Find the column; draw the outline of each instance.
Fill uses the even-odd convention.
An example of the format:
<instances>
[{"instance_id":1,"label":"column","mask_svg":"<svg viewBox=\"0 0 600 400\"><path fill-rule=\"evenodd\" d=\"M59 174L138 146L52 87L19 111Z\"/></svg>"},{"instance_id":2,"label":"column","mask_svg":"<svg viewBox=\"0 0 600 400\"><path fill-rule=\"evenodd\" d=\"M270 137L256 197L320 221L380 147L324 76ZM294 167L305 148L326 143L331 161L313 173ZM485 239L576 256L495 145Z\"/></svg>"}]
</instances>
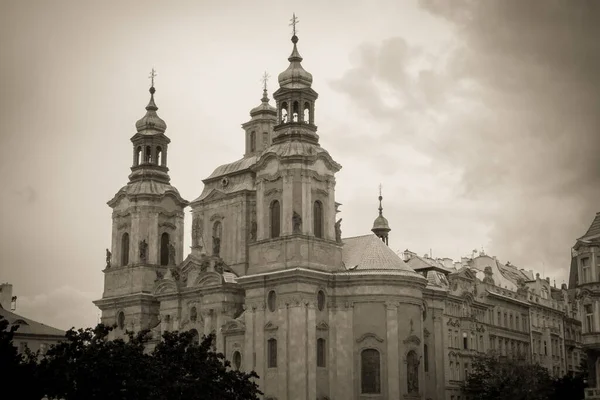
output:
<instances>
[{"instance_id":1,"label":"column","mask_svg":"<svg viewBox=\"0 0 600 400\"><path fill-rule=\"evenodd\" d=\"M217 310L216 315L216 328L215 326L216 334L216 346L217 352L224 353L224 337L222 331L222 325L228 311L228 306L223 306Z\"/></svg>"},{"instance_id":2,"label":"column","mask_svg":"<svg viewBox=\"0 0 600 400\"><path fill-rule=\"evenodd\" d=\"M291 175L291 171L284 170L282 173L283 185L282 191L281 212L281 235L283 236L291 234L293 229L292 223L293 211L293 176Z\"/></svg>"},{"instance_id":3,"label":"column","mask_svg":"<svg viewBox=\"0 0 600 400\"><path fill-rule=\"evenodd\" d=\"M317 395L316 373L317 368L316 366L317 362L316 357L316 315L314 302L308 302L306 309L306 322L305 327L306 329L307 343L306 347L307 351L307 367L306 371L307 377L307 399L315 399Z\"/></svg>"},{"instance_id":4,"label":"column","mask_svg":"<svg viewBox=\"0 0 600 400\"><path fill-rule=\"evenodd\" d=\"M305 400L307 397L307 356L308 346L306 320L306 307L300 299L296 298L292 300L288 310L289 316L289 327L288 334L289 340L287 343L287 352L289 356L287 364L289 369L289 384L286 399L291 400Z\"/></svg>"},{"instance_id":5,"label":"column","mask_svg":"<svg viewBox=\"0 0 600 400\"><path fill-rule=\"evenodd\" d=\"M335 367L337 375L336 380L336 386L331 388L336 392L332 397L336 399L353 399L357 385L358 376L355 376L354 367L355 362L354 357L355 348L353 322L353 307L348 301L342 307L336 311L337 332L336 351L336 363Z\"/></svg>"},{"instance_id":6,"label":"column","mask_svg":"<svg viewBox=\"0 0 600 400\"><path fill-rule=\"evenodd\" d=\"M335 230L336 217L335 206L335 177L330 177L328 183L327 181L329 195L324 204L324 237L327 239L334 240L336 239Z\"/></svg>"},{"instance_id":7,"label":"column","mask_svg":"<svg viewBox=\"0 0 600 400\"><path fill-rule=\"evenodd\" d=\"M266 373L265 356L266 355L264 330L265 322L265 306L264 301L261 300L257 305L255 312L254 327L254 339L255 337L254 346L256 360L254 369L260 378L259 383L261 390L265 388L265 380L264 378Z\"/></svg>"},{"instance_id":8,"label":"column","mask_svg":"<svg viewBox=\"0 0 600 400\"><path fill-rule=\"evenodd\" d=\"M212 325L213 309L205 309L201 311L204 319L204 330L203 334L207 336L211 333L212 329Z\"/></svg>"},{"instance_id":9,"label":"column","mask_svg":"<svg viewBox=\"0 0 600 400\"><path fill-rule=\"evenodd\" d=\"M307 174L308 171L303 171L301 176L302 192L302 218L303 222L302 227L302 233L310 235L314 235L313 229L314 225L313 217L312 192L312 187L310 183L311 179Z\"/></svg>"},{"instance_id":10,"label":"column","mask_svg":"<svg viewBox=\"0 0 600 400\"><path fill-rule=\"evenodd\" d=\"M247 372L251 371L255 369L254 360L255 349L254 344L254 332L255 309L249 305L247 303L244 307L245 311L244 316L245 325L244 348L244 355L243 361L244 367L244 371Z\"/></svg>"},{"instance_id":11,"label":"column","mask_svg":"<svg viewBox=\"0 0 600 400\"><path fill-rule=\"evenodd\" d=\"M267 237L268 227L269 220L265 217L265 208L269 206L264 203L264 181L257 179L256 202L256 211L257 233L257 240L262 240Z\"/></svg>"},{"instance_id":12,"label":"column","mask_svg":"<svg viewBox=\"0 0 600 400\"><path fill-rule=\"evenodd\" d=\"M399 380L400 378L398 361L400 357L399 350L398 325L398 317L397 304L393 302L386 302L387 338L387 363L388 399L398 399L400 396L400 391Z\"/></svg>"}]
</instances>

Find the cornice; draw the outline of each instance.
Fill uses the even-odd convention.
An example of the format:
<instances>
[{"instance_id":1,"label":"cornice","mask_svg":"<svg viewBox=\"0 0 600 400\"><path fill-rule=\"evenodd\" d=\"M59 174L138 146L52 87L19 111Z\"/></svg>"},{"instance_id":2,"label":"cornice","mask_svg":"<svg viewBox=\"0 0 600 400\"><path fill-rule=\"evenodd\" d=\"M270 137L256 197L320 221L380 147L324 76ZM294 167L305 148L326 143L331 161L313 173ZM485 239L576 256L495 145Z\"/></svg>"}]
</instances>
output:
<instances>
[{"instance_id":1,"label":"cornice","mask_svg":"<svg viewBox=\"0 0 600 400\"><path fill-rule=\"evenodd\" d=\"M149 293L137 293L134 294L104 298L97 300L93 301L94 304L102 310L108 309L119 306L120 307L125 307L129 306L146 304L147 305L158 302L158 299L153 295Z\"/></svg>"}]
</instances>

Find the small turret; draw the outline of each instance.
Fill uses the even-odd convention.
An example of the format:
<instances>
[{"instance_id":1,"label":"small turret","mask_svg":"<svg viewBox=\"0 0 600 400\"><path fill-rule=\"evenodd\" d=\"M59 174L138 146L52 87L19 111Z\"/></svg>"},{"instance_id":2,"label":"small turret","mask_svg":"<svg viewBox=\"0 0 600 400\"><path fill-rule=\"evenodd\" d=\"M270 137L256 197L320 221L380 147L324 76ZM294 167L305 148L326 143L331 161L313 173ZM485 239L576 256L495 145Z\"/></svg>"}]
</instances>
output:
<instances>
[{"instance_id":1,"label":"small turret","mask_svg":"<svg viewBox=\"0 0 600 400\"><path fill-rule=\"evenodd\" d=\"M387 219L383 215L382 200L383 198L381 192L381 184L380 187L380 194L378 198L379 202L379 215L375 220L373 225L372 232L380 238L381 238L383 242L387 245L389 245L388 240L388 235L391 230L388 223Z\"/></svg>"}]
</instances>

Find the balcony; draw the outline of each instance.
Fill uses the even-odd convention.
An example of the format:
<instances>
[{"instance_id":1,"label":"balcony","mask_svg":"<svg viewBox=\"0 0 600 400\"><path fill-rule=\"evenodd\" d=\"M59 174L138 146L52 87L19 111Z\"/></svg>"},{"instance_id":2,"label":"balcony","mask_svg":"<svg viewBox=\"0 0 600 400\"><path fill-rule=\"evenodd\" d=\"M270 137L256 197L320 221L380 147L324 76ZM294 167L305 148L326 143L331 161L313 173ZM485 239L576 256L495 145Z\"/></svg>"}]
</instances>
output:
<instances>
[{"instance_id":1,"label":"balcony","mask_svg":"<svg viewBox=\"0 0 600 400\"><path fill-rule=\"evenodd\" d=\"M585 400L600 400L600 388L586 388L585 391Z\"/></svg>"},{"instance_id":2,"label":"balcony","mask_svg":"<svg viewBox=\"0 0 600 400\"><path fill-rule=\"evenodd\" d=\"M591 332L589 333L584 333L582 336L582 342L583 346L589 349L592 348L600 349L600 332Z\"/></svg>"}]
</instances>

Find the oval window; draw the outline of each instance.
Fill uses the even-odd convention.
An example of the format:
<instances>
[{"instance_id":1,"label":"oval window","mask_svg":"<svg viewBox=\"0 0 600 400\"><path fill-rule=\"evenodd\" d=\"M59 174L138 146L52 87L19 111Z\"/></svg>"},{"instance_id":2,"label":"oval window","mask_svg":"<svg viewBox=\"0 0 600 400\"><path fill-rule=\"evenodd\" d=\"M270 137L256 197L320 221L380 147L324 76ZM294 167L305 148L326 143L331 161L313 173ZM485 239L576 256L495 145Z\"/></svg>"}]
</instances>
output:
<instances>
[{"instance_id":1,"label":"oval window","mask_svg":"<svg viewBox=\"0 0 600 400\"><path fill-rule=\"evenodd\" d=\"M269 311L274 312L276 308L276 295L275 291L270 291L268 295L268 299L267 299Z\"/></svg>"},{"instance_id":2,"label":"oval window","mask_svg":"<svg viewBox=\"0 0 600 400\"><path fill-rule=\"evenodd\" d=\"M240 370L241 364L241 354L239 351L235 351L233 355L233 365L235 370L238 371Z\"/></svg>"},{"instance_id":3,"label":"oval window","mask_svg":"<svg viewBox=\"0 0 600 400\"><path fill-rule=\"evenodd\" d=\"M317 302L318 310L321 311L325 308L325 293L321 290L320 290L317 295Z\"/></svg>"}]
</instances>

